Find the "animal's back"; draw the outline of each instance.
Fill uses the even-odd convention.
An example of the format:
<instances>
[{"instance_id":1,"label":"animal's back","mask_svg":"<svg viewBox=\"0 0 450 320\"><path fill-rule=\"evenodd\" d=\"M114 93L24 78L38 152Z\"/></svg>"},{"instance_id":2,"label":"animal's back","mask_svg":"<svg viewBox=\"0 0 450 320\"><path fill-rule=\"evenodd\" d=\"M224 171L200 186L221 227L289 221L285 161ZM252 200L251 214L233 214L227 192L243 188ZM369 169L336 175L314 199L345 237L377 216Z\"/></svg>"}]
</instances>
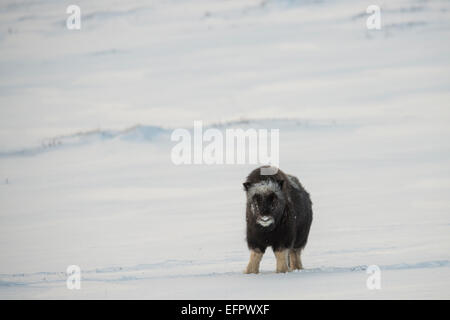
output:
<instances>
[{"instance_id":1,"label":"animal's back","mask_svg":"<svg viewBox=\"0 0 450 320\"><path fill-rule=\"evenodd\" d=\"M292 175L288 174L287 175L291 187L290 190L290 195L296 221L296 236L293 247L296 249L301 249L305 247L309 235L310 227L312 223L312 202L309 194L303 187L298 178Z\"/></svg>"}]
</instances>

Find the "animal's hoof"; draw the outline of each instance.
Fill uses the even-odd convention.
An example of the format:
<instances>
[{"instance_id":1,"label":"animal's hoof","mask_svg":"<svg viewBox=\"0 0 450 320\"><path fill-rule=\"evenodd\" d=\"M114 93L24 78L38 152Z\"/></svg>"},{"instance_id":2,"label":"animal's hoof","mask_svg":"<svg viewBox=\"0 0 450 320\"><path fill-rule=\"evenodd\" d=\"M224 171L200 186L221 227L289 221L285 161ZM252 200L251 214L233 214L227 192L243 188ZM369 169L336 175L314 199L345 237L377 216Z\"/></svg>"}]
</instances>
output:
<instances>
[{"instance_id":1,"label":"animal's hoof","mask_svg":"<svg viewBox=\"0 0 450 320\"><path fill-rule=\"evenodd\" d=\"M289 271L288 269L279 269L281 270L276 270L276 273L285 273Z\"/></svg>"},{"instance_id":2,"label":"animal's hoof","mask_svg":"<svg viewBox=\"0 0 450 320\"><path fill-rule=\"evenodd\" d=\"M258 274L258 272L254 272L244 271L244 274Z\"/></svg>"}]
</instances>

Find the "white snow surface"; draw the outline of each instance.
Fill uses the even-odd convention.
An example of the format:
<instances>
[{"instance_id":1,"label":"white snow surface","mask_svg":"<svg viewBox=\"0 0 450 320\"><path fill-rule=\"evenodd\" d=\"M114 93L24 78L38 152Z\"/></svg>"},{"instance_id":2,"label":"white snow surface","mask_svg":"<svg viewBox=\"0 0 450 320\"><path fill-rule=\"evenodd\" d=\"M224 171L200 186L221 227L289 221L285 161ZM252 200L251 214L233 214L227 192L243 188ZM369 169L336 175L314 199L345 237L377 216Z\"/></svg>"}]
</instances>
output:
<instances>
[{"instance_id":1,"label":"white snow surface","mask_svg":"<svg viewBox=\"0 0 450 320\"><path fill-rule=\"evenodd\" d=\"M82 11L82 29L76 32L65 29L66 2L37 0L0 2L0 299L450 299L450 63L450 4L446 1L384 1L382 5L382 30L366 30L366 9L373 1L297 1L293 0L267 1L77 1ZM245 241L245 195L241 184L255 165L174 165L171 160L171 131L180 127L191 129L194 119L219 128L275 128L280 130L280 169L296 176L312 196L314 216L309 241L302 255L305 270L276 275L274 254L268 248L258 275L243 275L249 256ZM82 271L81 290L70 290L66 286L66 269L70 265L79 265ZM381 290L368 290L366 268L377 264L381 270Z\"/></svg>"}]
</instances>

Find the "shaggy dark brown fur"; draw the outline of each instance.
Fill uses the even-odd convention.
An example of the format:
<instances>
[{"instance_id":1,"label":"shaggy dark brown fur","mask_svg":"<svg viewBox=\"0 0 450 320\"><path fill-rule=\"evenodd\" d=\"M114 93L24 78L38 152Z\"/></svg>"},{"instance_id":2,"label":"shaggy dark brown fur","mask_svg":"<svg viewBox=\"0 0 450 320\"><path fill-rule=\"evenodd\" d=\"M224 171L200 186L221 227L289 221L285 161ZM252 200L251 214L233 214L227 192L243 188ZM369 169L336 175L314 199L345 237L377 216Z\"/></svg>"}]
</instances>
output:
<instances>
[{"instance_id":1,"label":"shaggy dark brown fur","mask_svg":"<svg viewBox=\"0 0 450 320\"><path fill-rule=\"evenodd\" d=\"M260 167L250 173L243 185L247 196L246 218L247 222L247 244L252 253L246 273L259 273L259 263L267 247L271 246L277 259L277 272L283 272L302 268L300 255L301 251L306 245L312 221L312 203L309 195L296 177L286 174L280 170L272 175L261 175Z\"/></svg>"}]
</instances>

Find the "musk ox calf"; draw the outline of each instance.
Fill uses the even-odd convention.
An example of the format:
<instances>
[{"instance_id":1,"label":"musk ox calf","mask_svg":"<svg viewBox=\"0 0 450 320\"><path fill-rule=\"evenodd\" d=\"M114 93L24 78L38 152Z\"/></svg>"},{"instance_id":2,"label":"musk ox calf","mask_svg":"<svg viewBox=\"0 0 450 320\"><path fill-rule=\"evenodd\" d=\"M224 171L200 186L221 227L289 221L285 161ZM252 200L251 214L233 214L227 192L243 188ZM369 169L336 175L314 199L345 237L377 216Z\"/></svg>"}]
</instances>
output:
<instances>
[{"instance_id":1,"label":"musk ox calf","mask_svg":"<svg viewBox=\"0 0 450 320\"><path fill-rule=\"evenodd\" d=\"M246 217L247 225L246 230L248 247L250 251L250 260L245 273L258 273L261 259L267 247L272 246L276 259L276 273L302 269L301 251L306 245L312 220L312 203L309 195L295 176L286 174L278 169L274 175L261 175L261 168L269 167L261 167L251 172L243 184L247 196Z\"/></svg>"}]
</instances>

